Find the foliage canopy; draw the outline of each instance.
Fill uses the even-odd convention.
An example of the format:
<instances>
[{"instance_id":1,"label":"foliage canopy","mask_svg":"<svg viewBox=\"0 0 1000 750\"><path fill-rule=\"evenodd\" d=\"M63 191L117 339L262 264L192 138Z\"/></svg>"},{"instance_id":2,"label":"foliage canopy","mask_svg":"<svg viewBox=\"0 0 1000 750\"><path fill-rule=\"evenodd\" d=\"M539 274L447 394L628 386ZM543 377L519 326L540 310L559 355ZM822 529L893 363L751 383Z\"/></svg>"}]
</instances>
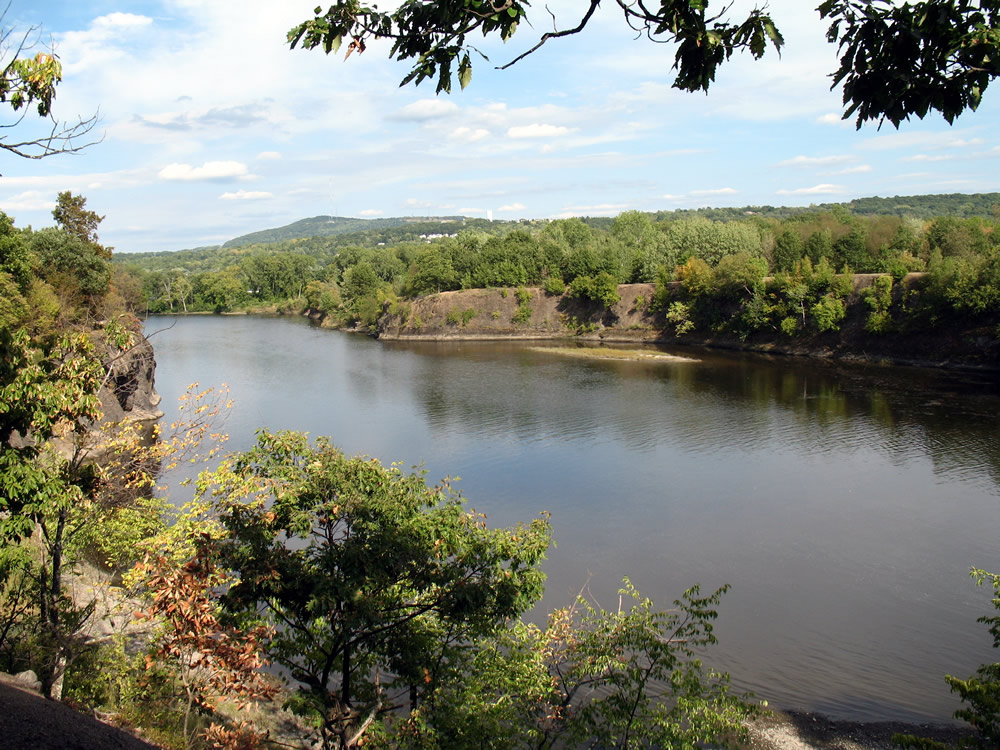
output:
<instances>
[{"instance_id":1,"label":"foliage canopy","mask_svg":"<svg viewBox=\"0 0 1000 750\"><path fill-rule=\"evenodd\" d=\"M931 110L937 110L950 122L965 109L976 109L987 86L1000 72L1000 3L996 0L924 0L915 3L886 0L827 0L818 7L821 17L830 21L827 39L840 45L840 67L832 75L834 86L843 83L845 119L857 115L857 123L888 120L896 126L912 115L922 118ZM405 0L392 12L383 12L354 0L340 0L288 31L289 45L335 52L347 41L347 55L364 52L370 40L391 40L390 58L413 63L400 85L437 78L437 92L450 92L455 76L463 89L472 79L472 53L479 53L470 37L498 37L506 43L523 23L529 23L528 3L520 0L453 0L430 3L419 0ZM661 0L652 4L613 0L629 29L655 42L675 44L673 87L688 91L708 90L720 66L738 52L748 52L758 60L770 46L780 53L784 40L767 9L754 8L743 19L730 17L731 3L715 14L707 0ZM501 67L507 68L554 39L580 33L590 23L602 0L590 0L572 25L541 34L534 46Z\"/></svg>"}]
</instances>

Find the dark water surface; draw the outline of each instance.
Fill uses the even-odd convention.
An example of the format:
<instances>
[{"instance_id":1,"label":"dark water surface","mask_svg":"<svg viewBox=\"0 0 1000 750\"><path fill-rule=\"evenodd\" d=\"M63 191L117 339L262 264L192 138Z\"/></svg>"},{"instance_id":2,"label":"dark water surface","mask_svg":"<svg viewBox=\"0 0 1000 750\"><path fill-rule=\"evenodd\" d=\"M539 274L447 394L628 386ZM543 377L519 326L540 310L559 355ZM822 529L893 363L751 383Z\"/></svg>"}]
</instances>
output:
<instances>
[{"instance_id":1,"label":"dark water surface","mask_svg":"<svg viewBox=\"0 0 1000 750\"><path fill-rule=\"evenodd\" d=\"M626 574L645 595L666 606L693 582L707 589L730 583L717 628L720 643L704 659L773 704L859 720L946 720L957 705L943 681L944 673L967 676L984 660L995 660L988 632L974 620L989 611L989 591L976 588L967 573L972 565L1000 571L1000 391L995 377L678 351L701 361L664 363L584 360L531 350L516 343L381 343L365 337L317 329L297 320L237 317L152 318L145 324L154 344L158 363L156 383L169 416L188 383L228 384L236 406L226 425L232 450L249 448L255 428L292 429L330 436L342 450L425 467L431 480L460 475L459 490L497 526L551 512L557 547L548 555L546 609L567 604L585 582L608 609L617 605L617 586Z\"/></svg>"}]
</instances>

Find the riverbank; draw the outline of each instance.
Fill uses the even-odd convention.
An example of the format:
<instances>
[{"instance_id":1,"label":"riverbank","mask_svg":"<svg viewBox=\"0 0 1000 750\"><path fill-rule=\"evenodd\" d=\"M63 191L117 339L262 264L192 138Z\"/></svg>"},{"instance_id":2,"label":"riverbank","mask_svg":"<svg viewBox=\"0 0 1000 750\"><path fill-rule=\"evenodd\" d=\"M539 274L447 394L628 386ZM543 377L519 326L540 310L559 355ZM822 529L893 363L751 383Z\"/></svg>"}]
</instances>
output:
<instances>
[{"instance_id":1,"label":"riverbank","mask_svg":"<svg viewBox=\"0 0 1000 750\"><path fill-rule=\"evenodd\" d=\"M870 311L858 291L872 279L857 276L855 292L846 299L846 313L839 330L820 333L800 333L792 337L777 331L760 330L743 338L732 334L699 335L695 332L677 333L676 326L669 325L662 310L652 310L651 303L655 289L654 284L630 284L618 286L620 300L609 308L564 295L550 295L535 287L518 292L512 289L473 289L438 293L388 306L377 322L377 338L392 341L537 340L571 339L592 344L652 344L688 348L703 347L778 355L917 366L1000 371L1000 340L993 320L963 327L944 326L879 334L869 332L864 324Z\"/></svg>"},{"instance_id":2,"label":"riverbank","mask_svg":"<svg viewBox=\"0 0 1000 750\"><path fill-rule=\"evenodd\" d=\"M885 722L869 723L833 720L820 714L797 712L776 711L754 722L750 729L751 737L748 750L892 750L897 747L893 742L893 737L898 734L909 734L955 745L962 739L973 736L967 728L955 725L913 724L898 722Z\"/></svg>"},{"instance_id":3,"label":"riverbank","mask_svg":"<svg viewBox=\"0 0 1000 750\"><path fill-rule=\"evenodd\" d=\"M36 693L0 678L0 733L8 750L63 750L99 748L118 748L122 750L154 750L158 747L127 730L114 725L111 718L103 720L77 712L65 704L46 700ZM820 715L805 713L788 713L777 711L754 722L750 729L751 738L747 750L891 750L893 734L907 733L951 743L969 735L968 730L955 726L917 725L892 722L866 723L834 721ZM308 748L307 740L283 734L272 738L280 742L269 745L275 747Z\"/></svg>"}]
</instances>

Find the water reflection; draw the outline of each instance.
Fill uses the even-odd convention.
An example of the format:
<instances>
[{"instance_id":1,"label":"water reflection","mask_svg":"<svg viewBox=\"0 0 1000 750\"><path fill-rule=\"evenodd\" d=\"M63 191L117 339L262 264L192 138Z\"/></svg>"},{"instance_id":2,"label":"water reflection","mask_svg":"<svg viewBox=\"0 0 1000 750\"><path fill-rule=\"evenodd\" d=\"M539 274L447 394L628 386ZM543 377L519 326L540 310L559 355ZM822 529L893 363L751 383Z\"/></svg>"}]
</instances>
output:
<instances>
[{"instance_id":1,"label":"water reflection","mask_svg":"<svg viewBox=\"0 0 1000 750\"><path fill-rule=\"evenodd\" d=\"M1000 431L998 385L987 376L854 366L850 367L701 353L702 361L660 363L570 359L500 343L393 344L391 348L418 358L418 374L412 379L413 393L432 427L445 432L455 429L499 435L511 431L521 440L592 440L609 430L632 450L649 453L665 443L689 452L788 451L855 453L873 450L900 466L915 455L929 455L943 480L951 472L966 480L984 480L988 488L1000 482Z\"/></svg>"},{"instance_id":2,"label":"water reflection","mask_svg":"<svg viewBox=\"0 0 1000 750\"><path fill-rule=\"evenodd\" d=\"M228 426L236 449L248 447L255 427L300 429L331 436L344 451L425 466L431 478L461 475L460 489L497 524L510 524L551 510L557 544L545 566L550 578L545 606L564 605L592 573L591 588L610 607L622 575L629 575L643 592L666 605L691 583L734 586L723 602L715 664L775 703L856 718L946 719L955 706L941 675L969 673L991 653L988 634L975 621L989 601L967 578L970 564L1000 569L995 542L1000 509L1000 396L994 379L947 373L836 365L681 351L699 362L580 360L508 343L381 343L283 320L188 318L154 342L158 357L157 386L168 405L189 381L229 382L238 407Z\"/></svg>"}]
</instances>

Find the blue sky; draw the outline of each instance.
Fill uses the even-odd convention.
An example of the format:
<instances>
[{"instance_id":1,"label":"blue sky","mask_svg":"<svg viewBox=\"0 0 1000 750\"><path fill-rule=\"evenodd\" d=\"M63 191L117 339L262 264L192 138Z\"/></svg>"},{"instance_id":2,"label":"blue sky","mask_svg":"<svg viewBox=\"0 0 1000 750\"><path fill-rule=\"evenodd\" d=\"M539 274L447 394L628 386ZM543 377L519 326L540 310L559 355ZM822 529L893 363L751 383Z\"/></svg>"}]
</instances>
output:
<instances>
[{"instance_id":1,"label":"blue sky","mask_svg":"<svg viewBox=\"0 0 1000 750\"><path fill-rule=\"evenodd\" d=\"M838 62L812 1L770 0L771 12L788 43L781 56L735 58L721 68L709 95L682 93L671 88L672 47L634 39L609 3L581 35L553 41L508 71L492 70L528 48L552 24L542 4L507 44L483 44L491 62L478 62L467 90L435 97L433 85L397 87L409 67L389 60L378 44L349 59L286 48L287 29L310 16L315 2L237 0L13 0L4 22L9 26L41 25L65 67L53 112L63 121L99 113L102 142L80 153L31 162L0 153L0 207L21 225L48 226L56 194L63 189L86 195L89 207L106 216L100 237L119 252L178 249L220 243L237 235L321 214L363 217L460 214L501 219L541 218L728 205L805 205L863 197L1000 190L1000 92L988 91L979 112L964 114L951 127L937 115L879 130L840 121L840 91L830 91L828 76ZM559 0L548 3L563 27L575 25L581 3ZM37 118L4 133L9 138L45 132ZM746 12L754 4L736 0L733 12Z\"/></svg>"}]
</instances>

